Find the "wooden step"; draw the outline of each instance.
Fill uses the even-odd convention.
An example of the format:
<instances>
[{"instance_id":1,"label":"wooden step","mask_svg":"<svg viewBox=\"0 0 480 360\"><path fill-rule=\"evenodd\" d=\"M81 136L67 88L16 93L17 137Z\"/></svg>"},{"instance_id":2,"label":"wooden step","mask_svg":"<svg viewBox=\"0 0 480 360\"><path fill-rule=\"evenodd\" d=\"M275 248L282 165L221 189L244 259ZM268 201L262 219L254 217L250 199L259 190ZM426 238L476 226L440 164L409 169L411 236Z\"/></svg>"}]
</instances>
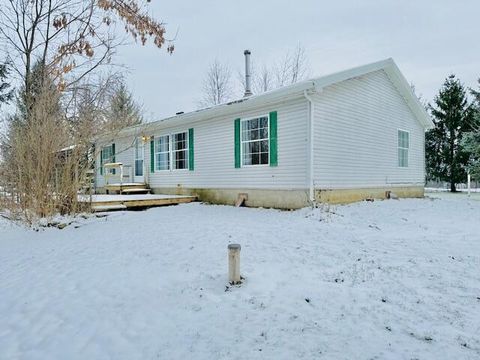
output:
<instances>
[{"instance_id":1,"label":"wooden step","mask_svg":"<svg viewBox=\"0 0 480 360\"><path fill-rule=\"evenodd\" d=\"M105 185L105 189L109 191L122 191L128 189L142 189L146 188L147 185L143 183L126 183L118 184L120 183L117 183L113 184L109 184Z\"/></svg>"},{"instance_id":2,"label":"wooden step","mask_svg":"<svg viewBox=\"0 0 480 360\"><path fill-rule=\"evenodd\" d=\"M111 211L118 210L123 210L127 209L127 206L123 204L110 204L108 205L96 205L92 206L92 210L95 212Z\"/></svg>"},{"instance_id":3,"label":"wooden step","mask_svg":"<svg viewBox=\"0 0 480 360\"><path fill-rule=\"evenodd\" d=\"M126 189L122 189L121 192L123 194L130 194L134 193L141 194L146 194L151 192L151 190L146 188L124 188Z\"/></svg>"}]
</instances>

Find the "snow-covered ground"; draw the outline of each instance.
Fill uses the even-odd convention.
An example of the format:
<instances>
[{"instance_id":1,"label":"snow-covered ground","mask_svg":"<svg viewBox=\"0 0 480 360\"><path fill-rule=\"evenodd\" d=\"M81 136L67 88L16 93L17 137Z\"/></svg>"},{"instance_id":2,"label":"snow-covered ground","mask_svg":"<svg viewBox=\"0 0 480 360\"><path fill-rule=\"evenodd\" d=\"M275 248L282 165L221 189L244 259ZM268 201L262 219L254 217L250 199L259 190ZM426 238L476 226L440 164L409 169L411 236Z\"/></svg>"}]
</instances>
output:
<instances>
[{"instance_id":1,"label":"snow-covered ground","mask_svg":"<svg viewBox=\"0 0 480 360\"><path fill-rule=\"evenodd\" d=\"M467 198L475 200L480 200L480 188L475 188L470 190L472 191L468 195L468 190L464 189L458 189L458 192L452 194L448 189L434 188L425 188L425 192L428 196L433 197L450 198L460 199L461 198ZM441 193L441 195L438 194Z\"/></svg>"},{"instance_id":2,"label":"snow-covered ground","mask_svg":"<svg viewBox=\"0 0 480 360\"><path fill-rule=\"evenodd\" d=\"M480 359L480 202L463 197L437 199L374 201L314 210L304 209L295 212L189 204L137 212L117 212L103 218L80 219L64 229L48 228L37 232L0 221L0 359L359 359ZM242 244L242 273L246 280L240 287L227 287L227 245L230 241Z\"/></svg>"}]
</instances>

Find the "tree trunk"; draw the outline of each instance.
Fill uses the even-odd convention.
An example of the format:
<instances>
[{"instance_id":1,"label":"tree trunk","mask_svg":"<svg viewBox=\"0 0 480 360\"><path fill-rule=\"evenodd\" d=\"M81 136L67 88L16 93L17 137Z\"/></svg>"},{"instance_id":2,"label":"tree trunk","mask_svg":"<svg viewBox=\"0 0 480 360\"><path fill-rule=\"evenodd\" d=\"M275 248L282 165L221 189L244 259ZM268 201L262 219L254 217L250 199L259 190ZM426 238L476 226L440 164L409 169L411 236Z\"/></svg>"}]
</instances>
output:
<instances>
[{"instance_id":1,"label":"tree trunk","mask_svg":"<svg viewBox=\"0 0 480 360\"><path fill-rule=\"evenodd\" d=\"M450 190L451 192L455 192L457 191L456 188L456 184L453 182L451 182L450 185Z\"/></svg>"}]
</instances>

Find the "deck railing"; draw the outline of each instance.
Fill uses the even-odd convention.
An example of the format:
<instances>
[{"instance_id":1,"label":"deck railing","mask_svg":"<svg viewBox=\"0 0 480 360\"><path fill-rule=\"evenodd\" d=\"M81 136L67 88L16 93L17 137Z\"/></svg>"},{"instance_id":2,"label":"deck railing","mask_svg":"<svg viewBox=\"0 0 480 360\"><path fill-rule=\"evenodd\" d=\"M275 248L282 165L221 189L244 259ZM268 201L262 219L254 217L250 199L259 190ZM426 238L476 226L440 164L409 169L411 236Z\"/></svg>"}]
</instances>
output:
<instances>
[{"instance_id":1,"label":"deck railing","mask_svg":"<svg viewBox=\"0 0 480 360\"><path fill-rule=\"evenodd\" d=\"M133 167L130 165L125 165L122 163L107 163L103 165L104 169L104 173L105 185L114 183L122 185L124 183L129 183L133 182ZM118 168L118 172L116 171Z\"/></svg>"}]
</instances>

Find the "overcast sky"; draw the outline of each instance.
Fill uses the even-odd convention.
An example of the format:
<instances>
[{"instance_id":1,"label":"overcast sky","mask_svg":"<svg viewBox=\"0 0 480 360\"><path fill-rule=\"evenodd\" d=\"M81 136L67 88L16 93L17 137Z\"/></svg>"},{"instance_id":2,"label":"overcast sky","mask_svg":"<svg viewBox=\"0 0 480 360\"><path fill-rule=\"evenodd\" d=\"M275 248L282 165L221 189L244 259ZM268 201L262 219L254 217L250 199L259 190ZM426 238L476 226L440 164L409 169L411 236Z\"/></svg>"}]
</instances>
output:
<instances>
[{"instance_id":1,"label":"overcast sky","mask_svg":"<svg viewBox=\"0 0 480 360\"><path fill-rule=\"evenodd\" d=\"M338 0L334 1L298 0L189 1L184 0L170 1L151 0L151 14L167 23L168 36L173 37L178 29L174 54L170 55L150 44L146 46L132 44L119 49L116 62L125 64L128 68L127 82L139 102L143 104L148 121L172 115L179 111L189 111L197 108L202 90L202 82L209 64L216 58L229 65L234 73L243 69L243 50L249 48L252 52L252 59L256 64L271 63L301 42L305 48L313 77L392 57L406 77L427 100L431 100L449 73L456 73L467 86L477 86L476 82L480 75L480 0Z\"/></svg>"}]
</instances>

